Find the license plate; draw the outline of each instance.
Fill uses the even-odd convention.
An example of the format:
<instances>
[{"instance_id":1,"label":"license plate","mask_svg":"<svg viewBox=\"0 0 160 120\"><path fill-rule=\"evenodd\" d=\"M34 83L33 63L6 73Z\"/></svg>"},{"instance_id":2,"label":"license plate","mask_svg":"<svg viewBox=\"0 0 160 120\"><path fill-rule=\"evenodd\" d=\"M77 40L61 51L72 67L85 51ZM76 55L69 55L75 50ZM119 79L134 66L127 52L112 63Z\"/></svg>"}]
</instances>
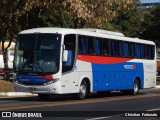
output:
<instances>
[{"instance_id":1,"label":"license plate","mask_svg":"<svg viewBox=\"0 0 160 120\"><path fill-rule=\"evenodd\" d=\"M34 87L29 87L28 89L31 91L35 91L38 90Z\"/></svg>"}]
</instances>

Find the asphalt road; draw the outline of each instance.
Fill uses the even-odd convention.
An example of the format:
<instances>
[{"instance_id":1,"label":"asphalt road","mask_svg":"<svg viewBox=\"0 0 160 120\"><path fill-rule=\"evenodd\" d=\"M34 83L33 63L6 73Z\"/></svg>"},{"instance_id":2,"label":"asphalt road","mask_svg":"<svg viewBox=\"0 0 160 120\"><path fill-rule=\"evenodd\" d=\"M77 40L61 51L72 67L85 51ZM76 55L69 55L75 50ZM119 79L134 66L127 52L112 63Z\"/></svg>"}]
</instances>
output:
<instances>
[{"instance_id":1,"label":"asphalt road","mask_svg":"<svg viewBox=\"0 0 160 120\"><path fill-rule=\"evenodd\" d=\"M41 114L43 118L37 118L40 119L44 119L45 116L46 116L50 117L45 119L52 119L59 120L63 119L74 120L104 120L113 119L118 120L129 119L144 120L142 119L148 120L153 119L151 120L156 120L160 119L160 118L156 117L142 117L142 113L146 114L148 113L154 115L156 114L160 116L160 88L156 88L152 89L140 90L140 94L136 96L128 95L118 92L113 92L108 96L104 96L106 95L101 96L96 94L93 95L89 98L85 100L77 100L74 95L60 95L52 96L52 98L48 100L42 100L37 97L38 96L28 97L12 97L0 98L0 109L1 113L5 111L20 113L33 112ZM141 117L135 117L132 115L139 115L139 113ZM21 119L20 117L12 118L13 119ZM49 112L44 112L47 111Z\"/></svg>"}]
</instances>

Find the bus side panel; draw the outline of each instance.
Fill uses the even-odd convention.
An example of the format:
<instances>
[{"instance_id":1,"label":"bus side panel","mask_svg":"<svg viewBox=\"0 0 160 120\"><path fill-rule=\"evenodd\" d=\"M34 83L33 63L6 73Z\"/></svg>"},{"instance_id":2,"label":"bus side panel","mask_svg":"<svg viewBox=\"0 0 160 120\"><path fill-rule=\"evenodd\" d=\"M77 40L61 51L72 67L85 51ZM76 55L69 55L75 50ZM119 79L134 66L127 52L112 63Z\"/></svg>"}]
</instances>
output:
<instances>
[{"instance_id":1,"label":"bus side panel","mask_svg":"<svg viewBox=\"0 0 160 120\"><path fill-rule=\"evenodd\" d=\"M79 91L80 85L83 79L84 81L84 78L86 78L90 81L90 85L92 86L92 83L90 80L92 80L92 73L91 69L92 71L91 63L86 62L77 60L75 65L74 70L67 73L63 74L61 79L62 85L62 93L66 94L67 93L78 93ZM92 87L91 87L90 88L91 93L92 91Z\"/></svg>"},{"instance_id":2,"label":"bus side panel","mask_svg":"<svg viewBox=\"0 0 160 120\"><path fill-rule=\"evenodd\" d=\"M93 80L93 91L97 91L114 90L122 90L131 89L133 88L133 84L135 79L138 78L140 79L141 87L142 88L144 83L143 80L144 80L143 65L142 63L128 62L123 62L125 63L111 64L92 64Z\"/></svg>"},{"instance_id":3,"label":"bus side panel","mask_svg":"<svg viewBox=\"0 0 160 120\"><path fill-rule=\"evenodd\" d=\"M109 74L110 76L109 72L105 72L103 71L101 72L97 71L99 72L93 71L93 90L96 91L100 91L109 90L109 76L110 78Z\"/></svg>"},{"instance_id":4,"label":"bus side panel","mask_svg":"<svg viewBox=\"0 0 160 120\"><path fill-rule=\"evenodd\" d=\"M156 85L156 61L150 60L152 61L146 61L148 62L144 63L144 74L145 78L144 79L144 88L149 88L157 86Z\"/></svg>"}]
</instances>

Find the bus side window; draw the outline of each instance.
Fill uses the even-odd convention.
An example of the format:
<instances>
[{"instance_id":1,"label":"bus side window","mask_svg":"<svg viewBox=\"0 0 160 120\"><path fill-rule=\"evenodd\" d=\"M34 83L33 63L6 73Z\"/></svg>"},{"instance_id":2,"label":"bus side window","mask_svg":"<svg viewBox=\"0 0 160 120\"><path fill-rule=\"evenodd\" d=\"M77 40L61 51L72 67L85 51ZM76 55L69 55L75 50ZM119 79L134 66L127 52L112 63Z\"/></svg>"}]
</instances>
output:
<instances>
[{"instance_id":1,"label":"bus side window","mask_svg":"<svg viewBox=\"0 0 160 120\"><path fill-rule=\"evenodd\" d=\"M102 39L100 38L95 38L95 51L96 55L101 55L102 53Z\"/></svg>"},{"instance_id":2,"label":"bus side window","mask_svg":"<svg viewBox=\"0 0 160 120\"><path fill-rule=\"evenodd\" d=\"M88 44L88 50L87 54L91 55L95 55L94 42L94 38L92 37L87 37L88 42L87 46Z\"/></svg>"},{"instance_id":3,"label":"bus side window","mask_svg":"<svg viewBox=\"0 0 160 120\"><path fill-rule=\"evenodd\" d=\"M71 71L73 68L74 61L75 57L75 53L76 41L76 35L72 34L68 34L70 35L65 35L64 40L65 50L68 50L68 58L67 62L63 62L62 72L63 71L64 72Z\"/></svg>"},{"instance_id":4,"label":"bus side window","mask_svg":"<svg viewBox=\"0 0 160 120\"><path fill-rule=\"evenodd\" d=\"M78 54L87 54L88 48L88 41L86 37L84 36L79 36L78 39L79 49L78 50Z\"/></svg>"},{"instance_id":5,"label":"bus side window","mask_svg":"<svg viewBox=\"0 0 160 120\"><path fill-rule=\"evenodd\" d=\"M123 42L121 41L116 41L118 42L117 45L118 56L122 57L123 55Z\"/></svg>"},{"instance_id":6,"label":"bus side window","mask_svg":"<svg viewBox=\"0 0 160 120\"><path fill-rule=\"evenodd\" d=\"M128 42L124 42L124 57L129 57L129 46Z\"/></svg>"},{"instance_id":7,"label":"bus side window","mask_svg":"<svg viewBox=\"0 0 160 120\"><path fill-rule=\"evenodd\" d=\"M135 56L135 44L133 43L130 44L130 50L131 48L130 52L131 50L131 57L134 58Z\"/></svg>"},{"instance_id":8,"label":"bus side window","mask_svg":"<svg viewBox=\"0 0 160 120\"><path fill-rule=\"evenodd\" d=\"M150 45L147 45L147 59L154 59L155 55L153 54L155 53L154 50L155 52L155 47Z\"/></svg>"},{"instance_id":9,"label":"bus side window","mask_svg":"<svg viewBox=\"0 0 160 120\"><path fill-rule=\"evenodd\" d=\"M141 58L144 59L145 57L145 47L142 43L141 45Z\"/></svg>"},{"instance_id":10,"label":"bus side window","mask_svg":"<svg viewBox=\"0 0 160 120\"><path fill-rule=\"evenodd\" d=\"M141 58L141 55L140 44L136 44L136 58Z\"/></svg>"},{"instance_id":11,"label":"bus side window","mask_svg":"<svg viewBox=\"0 0 160 120\"><path fill-rule=\"evenodd\" d=\"M151 59L154 59L155 55L155 47L153 46L151 46Z\"/></svg>"},{"instance_id":12,"label":"bus side window","mask_svg":"<svg viewBox=\"0 0 160 120\"><path fill-rule=\"evenodd\" d=\"M149 45L147 45L147 59L151 59L151 46Z\"/></svg>"},{"instance_id":13,"label":"bus side window","mask_svg":"<svg viewBox=\"0 0 160 120\"><path fill-rule=\"evenodd\" d=\"M103 39L103 43L102 47L103 45L102 50L103 48L102 53L104 55L110 55L110 49L108 48L110 48L109 44L109 40L107 39Z\"/></svg>"},{"instance_id":14,"label":"bus side window","mask_svg":"<svg viewBox=\"0 0 160 120\"><path fill-rule=\"evenodd\" d=\"M113 40L111 42L111 54L112 56L116 56L117 54L117 50L116 49L117 47L116 42L117 41Z\"/></svg>"}]
</instances>

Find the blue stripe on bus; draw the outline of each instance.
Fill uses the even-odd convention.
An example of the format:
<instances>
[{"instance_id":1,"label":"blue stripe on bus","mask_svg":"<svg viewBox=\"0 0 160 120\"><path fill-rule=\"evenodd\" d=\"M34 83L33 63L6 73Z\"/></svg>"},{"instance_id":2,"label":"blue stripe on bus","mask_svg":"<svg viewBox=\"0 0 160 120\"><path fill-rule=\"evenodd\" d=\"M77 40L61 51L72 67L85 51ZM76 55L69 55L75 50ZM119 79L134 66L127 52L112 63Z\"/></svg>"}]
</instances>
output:
<instances>
[{"instance_id":1,"label":"blue stripe on bus","mask_svg":"<svg viewBox=\"0 0 160 120\"><path fill-rule=\"evenodd\" d=\"M125 63L115 64L93 64L92 62L93 86L93 91L98 91L115 90L122 90L133 89L133 85L134 81L137 77L140 79L140 88L143 88L144 84L144 75L143 64L141 63L127 62L123 62Z\"/></svg>"},{"instance_id":2,"label":"blue stripe on bus","mask_svg":"<svg viewBox=\"0 0 160 120\"><path fill-rule=\"evenodd\" d=\"M43 76L31 76L21 75L17 75L17 77L20 83L24 84L28 84L33 85L31 84L35 85L34 84L40 85L48 82L50 80L46 78L43 78Z\"/></svg>"}]
</instances>

